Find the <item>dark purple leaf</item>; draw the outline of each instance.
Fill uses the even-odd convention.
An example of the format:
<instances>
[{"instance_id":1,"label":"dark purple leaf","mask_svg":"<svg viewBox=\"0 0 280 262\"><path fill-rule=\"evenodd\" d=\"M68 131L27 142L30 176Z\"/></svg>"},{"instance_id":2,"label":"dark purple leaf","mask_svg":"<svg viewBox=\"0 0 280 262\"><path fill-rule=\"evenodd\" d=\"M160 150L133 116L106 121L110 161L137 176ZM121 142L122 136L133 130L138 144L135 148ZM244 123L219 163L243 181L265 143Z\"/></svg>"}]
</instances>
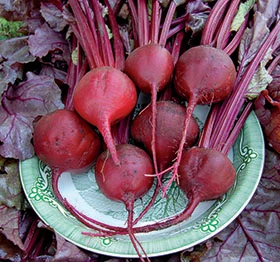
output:
<instances>
[{"instance_id":1,"label":"dark purple leaf","mask_svg":"<svg viewBox=\"0 0 280 262\"><path fill-rule=\"evenodd\" d=\"M18 161L17 161L13 159L8 159L2 158L0 155L0 205L4 205L8 207L14 207L18 209L18 210L22 209L24 201L24 195L22 190L21 183L19 178L18 165Z\"/></svg>"},{"instance_id":2,"label":"dark purple leaf","mask_svg":"<svg viewBox=\"0 0 280 262\"><path fill-rule=\"evenodd\" d=\"M24 21L27 17L31 17L37 15L35 14L39 14L39 11L40 1L36 0L19 0L15 1L9 0L1 0L0 3L0 15L8 20L17 20Z\"/></svg>"},{"instance_id":3,"label":"dark purple leaf","mask_svg":"<svg viewBox=\"0 0 280 262\"><path fill-rule=\"evenodd\" d=\"M63 6L61 2L62 1L51 1L49 2L42 2L41 5L41 13L43 17L45 20L54 31L59 32L63 30L67 25L68 24L66 20L64 19L63 14Z\"/></svg>"},{"instance_id":4,"label":"dark purple leaf","mask_svg":"<svg viewBox=\"0 0 280 262\"><path fill-rule=\"evenodd\" d=\"M29 52L29 48L27 43L28 39L28 37L24 36L22 37L14 38L3 41L0 42L0 51L2 58L6 60L6 64L11 65L15 63L15 62L22 63L27 63L35 61L36 58Z\"/></svg>"},{"instance_id":5,"label":"dark purple leaf","mask_svg":"<svg viewBox=\"0 0 280 262\"><path fill-rule=\"evenodd\" d=\"M68 65L70 58L70 52L69 47L67 42L61 34L52 30L45 22L44 24L35 30L35 34L30 36L29 37L28 42L29 46L29 50L31 53L33 55L41 58L49 54L49 52L52 52L54 56L58 56L58 54L61 58L61 60L66 61ZM56 58L57 61L57 57Z\"/></svg>"},{"instance_id":6,"label":"dark purple leaf","mask_svg":"<svg viewBox=\"0 0 280 262\"><path fill-rule=\"evenodd\" d=\"M271 98L275 100L280 102L280 66L278 65L274 70L271 75L272 75L273 79L273 80L269 85L267 89Z\"/></svg>"},{"instance_id":7,"label":"dark purple leaf","mask_svg":"<svg viewBox=\"0 0 280 262\"><path fill-rule=\"evenodd\" d=\"M24 252L19 248L13 244L13 242L8 240L5 236L0 233L0 257L1 261L2 261L21 262L24 255Z\"/></svg>"},{"instance_id":8,"label":"dark purple leaf","mask_svg":"<svg viewBox=\"0 0 280 262\"><path fill-rule=\"evenodd\" d=\"M16 71L9 66L4 64L0 65L0 93L4 93L2 92L5 91L9 83L10 84L14 84L16 80L19 76ZM21 74L20 75L21 77Z\"/></svg>"},{"instance_id":9,"label":"dark purple leaf","mask_svg":"<svg viewBox=\"0 0 280 262\"><path fill-rule=\"evenodd\" d=\"M29 63L35 61L36 57L35 57L30 54L27 42L28 37L17 37L19 38L14 38L3 41L0 41L0 58L2 63L0 65L0 93L2 94L6 89L9 84L14 84L17 79L22 79L23 73L23 68L22 64Z\"/></svg>"},{"instance_id":10,"label":"dark purple leaf","mask_svg":"<svg viewBox=\"0 0 280 262\"><path fill-rule=\"evenodd\" d=\"M9 208L3 205L1 206L0 207L0 233L4 235L7 239L11 241L18 247L22 250L24 250L25 249L21 239L19 236L19 227L20 215L20 211L17 210L13 208Z\"/></svg>"},{"instance_id":11,"label":"dark purple leaf","mask_svg":"<svg viewBox=\"0 0 280 262\"><path fill-rule=\"evenodd\" d=\"M73 244L67 241L63 238L60 235L56 234L56 238L57 244L56 253L54 257L55 262L56 261L69 261L69 259L74 262L76 261L83 262L97 262L98 260L97 256L93 257L91 257L84 252L76 246Z\"/></svg>"},{"instance_id":12,"label":"dark purple leaf","mask_svg":"<svg viewBox=\"0 0 280 262\"><path fill-rule=\"evenodd\" d=\"M0 108L0 140L2 143L0 146L0 155L1 155L7 158L13 158L23 160L32 157L35 152L31 143L33 129L32 122L37 116L44 115L49 112L59 108L63 108L63 105L61 101L61 91L54 81L53 77L43 76L38 76L29 72L27 75L28 79L17 86L10 86L3 94L2 102Z\"/></svg>"},{"instance_id":13,"label":"dark purple leaf","mask_svg":"<svg viewBox=\"0 0 280 262\"><path fill-rule=\"evenodd\" d=\"M188 15L186 19L186 28L185 28L187 32L191 32L191 37L194 37L201 33L204 27L204 25L209 14L211 10L211 9L208 5L203 2L205 1L198 0L194 0L192 1L188 1L187 5L186 6L186 11Z\"/></svg>"},{"instance_id":14,"label":"dark purple leaf","mask_svg":"<svg viewBox=\"0 0 280 262\"><path fill-rule=\"evenodd\" d=\"M50 65L45 64L43 65L42 66L42 70L41 68L40 75L42 75L49 76L59 80L63 83L65 83L66 79L66 75L68 74L64 71L54 67Z\"/></svg>"}]
</instances>

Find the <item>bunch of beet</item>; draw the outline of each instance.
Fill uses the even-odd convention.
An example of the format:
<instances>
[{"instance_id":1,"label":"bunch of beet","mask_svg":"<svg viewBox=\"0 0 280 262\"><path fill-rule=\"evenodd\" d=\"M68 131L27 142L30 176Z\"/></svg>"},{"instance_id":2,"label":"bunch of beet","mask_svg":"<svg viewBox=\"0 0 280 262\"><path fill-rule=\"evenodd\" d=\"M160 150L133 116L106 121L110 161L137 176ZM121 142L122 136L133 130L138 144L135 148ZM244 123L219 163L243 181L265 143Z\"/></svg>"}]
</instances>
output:
<instances>
[{"instance_id":1,"label":"bunch of beet","mask_svg":"<svg viewBox=\"0 0 280 262\"><path fill-rule=\"evenodd\" d=\"M216 143L208 143L214 129L212 119L219 110L214 105L220 106L222 102L227 103L236 91L236 83L241 84L237 74L236 66L229 55L237 45L239 38L234 38L232 44L226 44L229 37L213 36L209 27L205 29L201 44L180 52L176 44L171 49L168 40L173 15L180 1L171 1L165 19L161 25L163 8L158 1L153 1L151 19L149 24L148 8L144 1L128 1L132 13L135 48L127 56L118 28L114 12L107 0L103 2L109 16L105 19L102 14L102 6L96 1L88 1L68 0L77 23L72 24L74 38L86 56L79 55L78 65L69 67L68 77L75 72L76 78L70 85L65 109L58 110L42 117L35 123L33 141L36 155L52 169L53 191L58 198L72 214L89 227L94 229L96 233L83 233L89 236L110 236L118 234L128 234L140 260L144 261L143 255L149 257L136 237L136 233L162 229L179 223L191 216L194 210L200 202L219 198L233 186L236 176L235 168L227 156L228 150L221 150ZM101 192L111 200L122 202L128 212L127 223L124 227L112 226L96 220L83 214L74 207L60 194L58 184L61 173L67 171L78 173L94 168L96 182ZM143 226L136 225L152 206L161 189L166 197L170 183L176 183L189 199L186 207L182 212L163 221ZM134 217L134 202L150 190L156 178L157 184L152 199L138 217ZM215 108L206 122L206 127L201 130L194 116L195 107L200 104ZM142 92L150 96L150 103L135 116L137 101ZM222 34L229 24L223 24L214 31L218 34ZM121 144L115 136L123 132L127 133ZM228 12L234 12L237 8L237 2L233 1ZM213 8L213 13L209 17L209 21L217 16L218 8ZM177 34L175 43L182 43L182 34ZM170 99L158 99L166 90ZM161 182L164 176L170 177L167 184L163 186ZM224 136L225 140L230 136L231 128L227 128ZM114 34L113 40L109 37L107 26ZM234 139L230 139L227 148L234 143ZM219 5L225 6L222 1L218 1ZM238 124L237 133L242 126ZM221 144L226 141L217 139Z\"/></svg>"}]
</instances>

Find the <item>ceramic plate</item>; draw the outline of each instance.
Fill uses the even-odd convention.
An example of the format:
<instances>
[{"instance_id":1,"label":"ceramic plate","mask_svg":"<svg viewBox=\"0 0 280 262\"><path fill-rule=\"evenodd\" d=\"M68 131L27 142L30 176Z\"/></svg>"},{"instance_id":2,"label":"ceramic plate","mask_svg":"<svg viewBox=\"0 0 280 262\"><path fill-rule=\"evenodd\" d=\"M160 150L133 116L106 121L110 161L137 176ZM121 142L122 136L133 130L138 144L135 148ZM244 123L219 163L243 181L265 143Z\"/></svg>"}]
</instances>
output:
<instances>
[{"instance_id":1,"label":"ceramic plate","mask_svg":"<svg viewBox=\"0 0 280 262\"><path fill-rule=\"evenodd\" d=\"M262 173L264 162L264 143L260 125L254 113L250 114L231 152L231 158L237 171L237 177L236 182L232 189L219 200L204 202L197 207L191 218L178 225L169 228L148 233L136 234L137 238L141 243L149 256L158 256L176 252L193 246L210 238L222 230L236 218L246 206L256 190ZM80 247L90 251L111 256L126 257L137 257L137 256L128 236L103 237L89 237L82 234L82 232L93 232L73 217L54 197L51 186L51 172L49 167L34 157L20 163L20 171L22 183L25 193L32 207L43 221L66 239ZM89 172L73 176L69 173L63 173L58 185L63 196L80 211L91 217L111 225L126 226L127 213L122 203L113 202L105 198L99 191L94 179L94 174L91 169ZM187 199L177 186L172 185L169 190L167 199L159 196L154 206L142 219L139 223L146 224L161 220L181 211L186 205ZM140 213L152 194L152 190L141 200L135 202L135 216ZM205 114L198 115L199 121L203 122Z\"/></svg>"}]
</instances>

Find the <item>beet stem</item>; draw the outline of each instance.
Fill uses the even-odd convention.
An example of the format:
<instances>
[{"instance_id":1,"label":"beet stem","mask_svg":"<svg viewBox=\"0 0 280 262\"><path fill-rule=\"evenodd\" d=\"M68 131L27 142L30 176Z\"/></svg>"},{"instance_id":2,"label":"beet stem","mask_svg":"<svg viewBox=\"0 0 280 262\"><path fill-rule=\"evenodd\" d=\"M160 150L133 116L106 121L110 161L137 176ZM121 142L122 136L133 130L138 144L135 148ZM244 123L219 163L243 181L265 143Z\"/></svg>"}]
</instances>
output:
<instances>
[{"instance_id":1,"label":"beet stem","mask_svg":"<svg viewBox=\"0 0 280 262\"><path fill-rule=\"evenodd\" d=\"M83 46L84 52L85 52L91 68L99 67L104 65L99 53L100 52L97 52L98 48L94 45L95 41L90 28L87 22L87 20L82 10L78 1L76 0L69 0L69 3L74 13L75 17L77 21L77 27L79 32L78 39L82 41L81 42Z\"/></svg>"},{"instance_id":2,"label":"beet stem","mask_svg":"<svg viewBox=\"0 0 280 262\"><path fill-rule=\"evenodd\" d=\"M167 36L170 29L171 24L175 11L177 7L175 1L171 1L171 2L168 9L167 14L165 18L164 22L160 36L159 43L160 45L165 46L167 41Z\"/></svg>"},{"instance_id":3,"label":"beet stem","mask_svg":"<svg viewBox=\"0 0 280 262\"><path fill-rule=\"evenodd\" d=\"M201 45L212 45L214 38L213 40L213 36L217 30L218 26L219 26L219 22L223 20L222 18L227 7L229 1L231 0L218 0L210 12L208 18L205 23L201 38Z\"/></svg>"},{"instance_id":4,"label":"beet stem","mask_svg":"<svg viewBox=\"0 0 280 262\"><path fill-rule=\"evenodd\" d=\"M235 0L231 1L230 5L224 18L218 34L216 47L222 49L224 49L228 42L229 37L231 33L230 28L234 17L237 11L240 1L241 0Z\"/></svg>"},{"instance_id":5,"label":"beet stem","mask_svg":"<svg viewBox=\"0 0 280 262\"><path fill-rule=\"evenodd\" d=\"M142 250L143 253L147 259L148 262L150 262L150 261L147 254L142 245L136 237L134 233L133 226L133 218L134 210L133 212L134 206L134 199L131 201L129 201L130 203L126 205L127 207L128 216L127 223L128 234L131 240L133 246L139 258L142 262L145 262L145 260L141 254L139 249L139 248ZM138 245L139 247L138 249Z\"/></svg>"},{"instance_id":6,"label":"beet stem","mask_svg":"<svg viewBox=\"0 0 280 262\"><path fill-rule=\"evenodd\" d=\"M236 33L233 38L227 45L223 50L229 55L230 55L236 50L239 45L242 38L244 32L246 28L248 20L248 16L247 15L244 21L237 32Z\"/></svg>"},{"instance_id":7,"label":"beet stem","mask_svg":"<svg viewBox=\"0 0 280 262\"><path fill-rule=\"evenodd\" d=\"M98 39L100 40L100 44L103 56L104 65L111 66L113 67L114 65L114 59L111 45L110 41L106 27L104 19L102 16L102 15L98 1L94 0L91 1L93 10L94 13L96 18L96 22L98 26L98 28L97 32L98 32L100 37ZM83 1L86 2L86 0Z\"/></svg>"},{"instance_id":8,"label":"beet stem","mask_svg":"<svg viewBox=\"0 0 280 262\"><path fill-rule=\"evenodd\" d=\"M233 129L228 137L226 141L223 145L221 149L219 149L220 151L226 155L228 154L232 146L236 140L239 134L247 119L253 108L253 103L254 102L250 101L242 112L241 116L240 116L235 124Z\"/></svg>"},{"instance_id":9,"label":"beet stem","mask_svg":"<svg viewBox=\"0 0 280 262\"><path fill-rule=\"evenodd\" d=\"M180 52L184 36L184 31L180 31L182 32L177 33L172 47L172 51L171 54L174 62L174 66L176 64L180 55Z\"/></svg>"},{"instance_id":10,"label":"beet stem","mask_svg":"<svg viewBox=\"0 0 280 262\"><path fill-rule=\"evenodd\" d=\"M106 5L108 9L108 15L111 26L113 37L115 61L114 67L117 69L122 70L124 69L125 59L124 51L124 47L120 33L113 11L110 4L108 0L104 0L104 2Z\"/></svg>"},{"instance_id":11,"label":"beet stem","mask_svg":"<svg viewBox=\"0 0 280 262\"><path fill-rule=\"evenodd\" d=\"M209 114L208 115L202 131L200 138L198 142L198 147L203 147L207 148L210 147L210 143L211 139L212 131L214 128L215 121L217 120L217 116L220 108L220 104L218 103L213 106L212 106Z\"/></svg>"},{"instance_id":12,"label":"beet stem","mask_svg":"<svg viewBox=\"0 0 280 262\"><path fill-rule=\"evenodd\" d=\"M152 155L154 165L155 173L157 176L157 177L160 182L160 178L157 174L158 174L158 168L156 152L156 130L157 108L156 104L157 98L157 87L154 85L153 84L151 89L152 95L151 93L152 102L151 100L152 106L152 139L151 143Z\"/></svg>"},{"instance_id":13,"label":"beet stem","mask_svg":"<svg viewBox=\"0 0 280 262\"><path fill-rule=\"evenodd\" d=\"M158 230L173 226L182 222L189 218L193 213L195 209L198 205L200 202L200 200L197 196L196 198L192 195L188 198L188 203L185 209L180 213L171 217L170 217L166 220L165 220L148 225L138 227L134 227L134 233L146 232L150 232L154 230Z\"/></svg>"},{"instance_id":14,"label":"beet stem","mask_svg":"<svg viewBox=\"0 0 280 262\"><path fill-rule=\"evenodd\" d=\"M53 192L57 199L62 203L63 203L63 198L58 188L58 182L61 175L61 173L57 168L53 168L52 171L52 186Z\"/></svg>"},{"instance_id":15,"label":"beet stem","mask_svg":"<svg viewBox=\"0 0 280 262\"><path fill-rule=\"evenodd\" d=\"M75 217L81 222L90 228L95 230L101 232L101 234L108 235L106 234L113 236L111 235L122 234L127 234L127 229L122 227L112 226L98 221L92 218L91 218L77 210L74 206L70 204L68 200L65 197L63 200L64 205L71 214ZM89 233L93 236L94 233Z\"/></svg>"},{"instance_id":16,"label":"beet stem","mask_svg":"<svg viewBox=\"0 0 280 262\"><path fill-rule=\"evenodd\" d=\"M138 16L137 12L136 7L133 0L128 0L128 4L130 9L132 18L132 22L133 26L132 27L134 40L135 44L134 43L135 47L136 47L140 45L139 42L140 44L139 35L139 31L138 33L139 28L137 27L138 23Z\"/></svg>"},{"instance_id":17,"label":"beet stem","mask_svg":"<svg viewBox=\"0 0 280 262\"><path fill-rule=\"evenodd\" d=\"M138 12L138 22L137 20L138 26L139 44L141 46L148 44L149 38L149 24L147 10L146 0L137 0Z\"/></svg>"},{"instance_id":18,"label":"beet stem","mask_svg":"<svg viewBox=\"0 0 280 262\"><path fill-rule=\"evenodd\" d=\"M151 36L150 34L151 43L158 43L159 34L160 28L160 22L162 13L162 9L158 0L153 0L152 8L152 12L151 29Z\"/></svg>"}]
</instances>

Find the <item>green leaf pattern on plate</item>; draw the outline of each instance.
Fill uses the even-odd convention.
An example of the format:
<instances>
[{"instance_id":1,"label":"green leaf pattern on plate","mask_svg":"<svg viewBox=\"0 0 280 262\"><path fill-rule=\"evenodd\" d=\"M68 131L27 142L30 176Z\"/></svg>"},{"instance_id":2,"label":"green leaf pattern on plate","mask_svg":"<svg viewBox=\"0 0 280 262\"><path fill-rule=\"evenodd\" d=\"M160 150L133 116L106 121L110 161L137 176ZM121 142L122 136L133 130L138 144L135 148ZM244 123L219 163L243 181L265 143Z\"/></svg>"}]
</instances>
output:
<instances>
[{"instance_id":1,"label":"green leaf pattern on plate","mask_svg":"<svg viewBox=\"0 0 280 262\"><path fill-rule=\"evenodd\" d=\"M249 163L252 163L250 162L258 157L258 153L251 147L247 145L243 145L244 135L244 131L242 130L241 129L240 136L239 152L241 159L242 157L242 164L238 167L237 172L238 173L246 168Z\"/></svg>"},{"instance_id":2,"label":"green leaf pattern on plate","mask_svg":"<svg viewBox=\"0 0 280 262\"><path fill-rule=\"evenodd\" d=\"M30 199L34 199L36 201L43 201L47 203L51 206L58 209L65 217L70 216L70 212L65 209L57 200L53 193L53 192L51 188L51 169L45 164L41 161L39 161L39 171L40 171L39 175L35 181L33 187L32 187L28 196Z\"/></svg>"}]
</instances>

